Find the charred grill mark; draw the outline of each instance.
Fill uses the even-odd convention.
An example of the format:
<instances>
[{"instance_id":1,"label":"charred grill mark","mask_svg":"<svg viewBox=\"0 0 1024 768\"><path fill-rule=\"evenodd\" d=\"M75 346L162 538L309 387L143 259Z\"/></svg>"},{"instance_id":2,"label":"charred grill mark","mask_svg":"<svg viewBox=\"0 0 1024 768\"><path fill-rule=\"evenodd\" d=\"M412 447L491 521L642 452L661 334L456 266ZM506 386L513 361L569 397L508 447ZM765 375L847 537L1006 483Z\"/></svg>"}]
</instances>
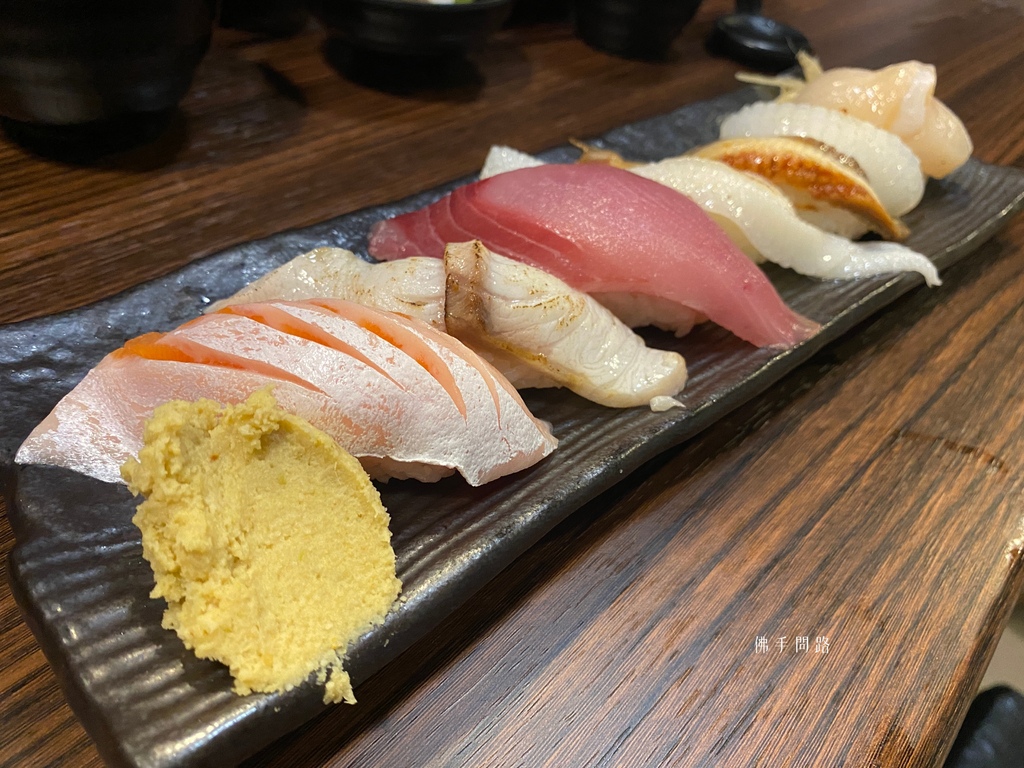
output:
<instances>
[{"instance_id":1,"label":"charred grill mark","mask_svg":"<svg viewBox=\"0 0 1024 768\"><path fill-rule=\"evenodd\" d=\"M722 153L715 158L738 170L755 173L778 185L787 185L805 191L815 199L847 209L867 219L886 237L896 240L904 239L909 233L906 227L887 213L867 186L850 180L841 173L823 163L815 163L797 154L770 153L747 147Z\"/></svg>"}]
</instances>

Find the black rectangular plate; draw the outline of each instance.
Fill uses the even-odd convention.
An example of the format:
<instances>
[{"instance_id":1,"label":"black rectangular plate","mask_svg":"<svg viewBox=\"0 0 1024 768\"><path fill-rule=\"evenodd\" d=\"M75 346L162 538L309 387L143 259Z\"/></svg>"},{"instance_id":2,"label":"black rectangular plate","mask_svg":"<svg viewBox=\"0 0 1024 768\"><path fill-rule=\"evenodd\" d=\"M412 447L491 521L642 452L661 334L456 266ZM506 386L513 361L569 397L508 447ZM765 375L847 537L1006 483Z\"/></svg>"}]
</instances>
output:
<instances>
[{"instance_id":1,"label":"black rectangular plate","mask_svg":"<svg viewBox=\"0 0 1024 768\"><path fill-rule=\"evenodd\" d=\"M127 490L49 466L12 468L11 459L21 440L103 355L142 332L169 329L195 316L212 300L230 295L249 281L314 246L333 245L364 252L366 234L371 222L430 203L464 180L389 205L353 213L315 226L238 246L100 303L63 314L0 328L0 460L4 466L9 517L18 541L9 559L12 589L75 710L107 760L120 766L226 765L240 761L322 711L322 690L310 683L288 693L237 697L225 667L193 657L173 633L159 626L164 603L148 598L153 576L142 556L139 532L129 523L135 505ZM404 597L381 625L350 647L347 665L357 686L431 629L565 517L661 451L692 436L765 389L820 348L921 282L915 274L839 283L807 279L786 270L768 268L771 279L790 306L822 323L820 334L789 351L758 350L707 324L681 341L659 333L651 336L654 345L679 350L689 362L690 380L682 399L687 407L654 414L647 409L609 410L555 389L525 393L534 414L551 422L561 445L552 456L529 470L474 490L455 477L433 485L392 481L381 494L390 513ZM1008 220L1024 201L1024 172L971 161L951 177L929 184L923 203L905 219L913 233L908 243L945 268L974 250ZM749 88L610 132L599 143L638 160L658 160L715 138L720 117L756 98ZM565 146L545 154L548 160L569 160L575 151Z\"/></svg>"}]
</instances>

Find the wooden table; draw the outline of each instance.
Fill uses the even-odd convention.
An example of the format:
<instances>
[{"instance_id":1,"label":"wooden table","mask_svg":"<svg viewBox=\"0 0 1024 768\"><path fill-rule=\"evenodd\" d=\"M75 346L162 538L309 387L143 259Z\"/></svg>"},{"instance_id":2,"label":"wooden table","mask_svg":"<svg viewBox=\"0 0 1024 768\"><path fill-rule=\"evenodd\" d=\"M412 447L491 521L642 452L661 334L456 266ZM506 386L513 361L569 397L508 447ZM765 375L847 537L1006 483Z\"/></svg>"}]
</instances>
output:
<instances>
[{"instance_id":1,"label":"wooden table","mask_svg":"<svg viewBox=\"0 0 1024 768\"><path fill-rule=\"evenodd\" d=\"M400 660L360 688L358 707L337 707L259 755L253 765L708 765L932 766L941 764L1024 580L1024 220L1020 219L945 277L942 289L915 291L698 439L661 457L576 514ZM504 31L446 88L387 93L350 82L325 64L317 30L283 42L256 42L234 33L218 36L172 129L156 145L86 168L39 160L0 139L0 322L80 306L230 245L396 198L473 171L492 142L536 151L731 89L736 65L707 57L701 43L726 2L708 2L680 39L668 64L631 63L591 51L558 24ZM910 57L937 63L941 96L965 119L981 160L1021 166L1024 155L1024 12L1019 3L908 0L902 3L794 0L771 4L773 14L805 30L827 63L877 66ZM71 713L3 578L0 582L0 765L97 765L100 757ZM14 542L5 516L0 522L0 553Z\"/></svg>"}]
</instances>

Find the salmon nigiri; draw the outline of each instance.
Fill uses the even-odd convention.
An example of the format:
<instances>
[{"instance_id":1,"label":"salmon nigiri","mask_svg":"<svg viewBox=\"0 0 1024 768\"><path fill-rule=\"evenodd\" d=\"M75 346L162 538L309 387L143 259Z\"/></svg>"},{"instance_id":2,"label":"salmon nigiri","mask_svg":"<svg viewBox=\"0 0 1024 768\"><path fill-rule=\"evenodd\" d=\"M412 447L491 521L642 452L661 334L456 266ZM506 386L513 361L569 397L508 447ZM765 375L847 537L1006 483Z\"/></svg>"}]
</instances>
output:
<instances>
[{"instance_id":1,"label":"salmon nigiri","mask_svg":"<svg viewBox=\"0 0 1024 768\"><path fill-rule=\"evenodd\" d=\"M60 465L111 483L120 481L120 466L142 446L143 425L158 405L171 400L211 399L238 404L258 389L271 386L280 405L329 434L376 478L407 477L433 481L456 469L474 486L533 465L557 446L546 425L533 417L513 388L491 366L459 342L422 322L338 300L318 300L303 302L273 302L232 306L192 321L168 333L142 336L104 358L25 440L16 457L17 462Z\"/></svg>"},{"instance_id":2,"label":"salmon nigiri","mask_svg":"<svg viewBox=\"0 0 1024 768\"><path fill-rule=\"evenodd\" d=\"M675 330L699 313L757 346L791 346L816 333L817 324L788 309L769 281L694 202L658 183L617 168L598 165L547 165L508 172L459 188L427 208L378 223L371 232L370 255L387 260L418 255L442 257L447 243L479 240L494 251L545 270L572 287L603 299L609 294L656 308L664 317L657 325Z\"/></svg>"}]
</instances>

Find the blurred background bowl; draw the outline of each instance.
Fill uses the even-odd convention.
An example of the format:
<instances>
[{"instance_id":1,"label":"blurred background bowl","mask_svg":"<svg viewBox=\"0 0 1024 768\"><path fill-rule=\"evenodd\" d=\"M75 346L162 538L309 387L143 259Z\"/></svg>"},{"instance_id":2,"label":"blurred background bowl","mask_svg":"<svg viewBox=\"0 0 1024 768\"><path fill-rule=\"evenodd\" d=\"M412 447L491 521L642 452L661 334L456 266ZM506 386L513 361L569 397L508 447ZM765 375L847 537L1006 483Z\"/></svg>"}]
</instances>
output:
<instances>
[{"instance_id":1,"label":"blurred background bowl","mask_svg":"<svg viewBox=\"0 0 1024 768\"><path fill-rule=\"evenodd\" d=\"M17 138L74 143L113 140L116 134L159 123L178 103L190 87L195 69L209 45L214 13L213 0L0 0L0 113L10 134Z\"/></svg>"},{"instance_id":2,"label":"blurred background bowl","mask_svg":"<svg viewBox=\"0 0 1024 768\"><path fill-rule=\"evenodd\" d=\"M571 2L567 0L516 0L511 14L506 23L507 26L523 26L531 24L568 20L571 10Z\"/></svg>"},{"instance_id":3,"label":"blurred background bowl","mask_svg":"<svg viewBox=\"0 0 1024 768\"><path fill-rule=\"evenodd\" d=\"M298 33L306 26L307 14L304 0L221 0L218 22L219 27L245 31L263 35L273 38L288 37Z\"/></svg>"},{"instance_id":4,"label":"blurred background bowl","mask_svg":"<svg viewBox=\"0 0 1024 768\"><path fill-rule=\"evenodd\" d=\"M667 54L674 40L699 9L701 0L575 0L574 6L576 34L593 48L627 58L654 60L663 59Z\"/></svg>"},{"instance_id":5,"label":"blurred background bowl","mask_svg":"<svg viewBox=\"0 0 1024 768\"><path fill-rule=\"evenodd\" d=\"M472 2L453 4L434 4L409 0L308 0L309 9L331 33L358 49L404 57L440 57L464 54L470 48L481 43L502 25L512 10L513 0L476 0Z\"/></svg>"}]
</instances>

